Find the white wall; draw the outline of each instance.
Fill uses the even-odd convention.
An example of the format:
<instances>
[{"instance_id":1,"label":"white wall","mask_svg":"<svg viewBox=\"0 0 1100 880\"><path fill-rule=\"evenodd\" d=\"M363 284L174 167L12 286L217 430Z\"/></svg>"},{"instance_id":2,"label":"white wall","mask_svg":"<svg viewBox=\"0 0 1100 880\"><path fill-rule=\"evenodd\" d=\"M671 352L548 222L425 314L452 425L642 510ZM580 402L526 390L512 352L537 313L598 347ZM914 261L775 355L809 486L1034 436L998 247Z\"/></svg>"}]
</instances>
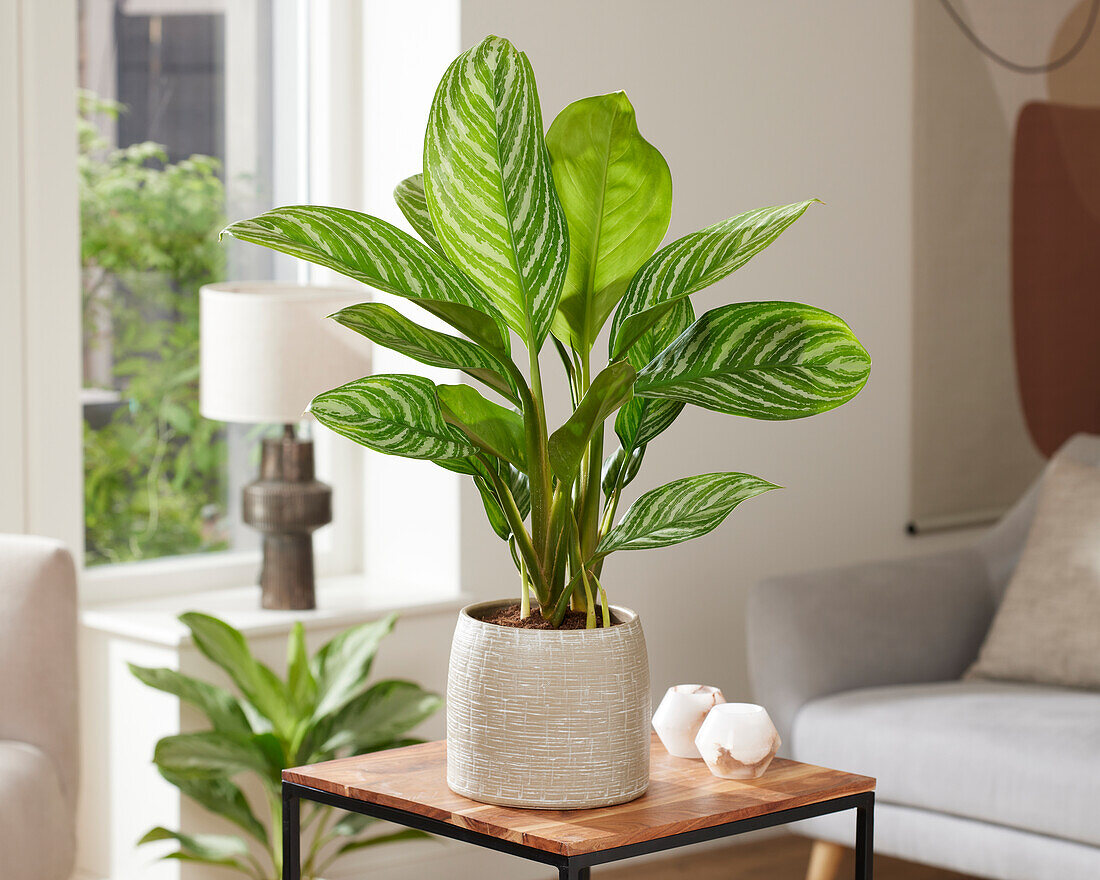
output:
<instances>
[{"instance_id":1,"label":"white wall","mask_svg":"<svg viewBox=\"0 0 1100 880\"><path fill-rule=\"evenodd\" d=\"M753 422L688 408L673 427L652 445L636 486L640 491L684 475L715 470L744 470L788 487L744 504L720 530L694 542L663 550L617 554L609 561L603 581L613 599L639 610L646 625L655 693L680 680L723 685L730 699L746 696L744 606L749 587L763 575L920 551L963 537L913 540L905 537L910 454L912 6L863 0L677 3L655 0L558 0L554 4L492 0L464 0L462 26L464 47L492 32L507 37L529 55L537 76L547 124L566 103L584 96L624 88L634 103L642 133L665 154L674 175L674 207L670 236L677 237L744 210L818 196L828 204L815 207L763 255L731 278L694 298L698 312L735 299L800 299L842 315L866 344L875 362L868 387L852 404L813 420L782 423ZM516 589L504 549L483 523L475 491L468 489L463 498L463 585L483 596L509 595ZM543 375L555 373L556 359L547 351Z\"/></svg>"}]
</instances>

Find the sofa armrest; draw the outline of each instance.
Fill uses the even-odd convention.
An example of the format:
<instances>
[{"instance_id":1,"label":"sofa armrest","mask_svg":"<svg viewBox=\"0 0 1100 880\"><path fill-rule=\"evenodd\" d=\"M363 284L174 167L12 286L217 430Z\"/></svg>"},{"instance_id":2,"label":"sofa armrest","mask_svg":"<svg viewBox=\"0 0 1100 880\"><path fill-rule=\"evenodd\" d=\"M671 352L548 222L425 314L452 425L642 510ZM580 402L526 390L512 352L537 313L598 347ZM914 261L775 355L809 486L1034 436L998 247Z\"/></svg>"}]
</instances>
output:
<instances>
[{"instance_id":1,"label":"sofa armrest","mask_svg":"<svg viewBox=\"0 0 1100 880\"><path fill-rule=\"evenodd\" d=\"M756 585L750 595L748 613L749 673L756 699L766 706L786 742L798 710L812 699L861 687L958 679L976 656L995 610L983 559L973 548L902 560L862 564L843 568L768 579Z\"/></svg>"},{"instance_id":2,"label":"sofa armrest","mask_svg":"<svg viewBox=\"0 0 1100 880\"><path fill-rule=\"evenodd\" d=\"M22 535L0 535L0 734L0 739L26 743L37 747L53 764L66 799L72 802L76 790L78 754L77 733L78 709L76 643L77 604L75 570L70 554L60 543L49 539Z\"/></svg>"}]
</instances>

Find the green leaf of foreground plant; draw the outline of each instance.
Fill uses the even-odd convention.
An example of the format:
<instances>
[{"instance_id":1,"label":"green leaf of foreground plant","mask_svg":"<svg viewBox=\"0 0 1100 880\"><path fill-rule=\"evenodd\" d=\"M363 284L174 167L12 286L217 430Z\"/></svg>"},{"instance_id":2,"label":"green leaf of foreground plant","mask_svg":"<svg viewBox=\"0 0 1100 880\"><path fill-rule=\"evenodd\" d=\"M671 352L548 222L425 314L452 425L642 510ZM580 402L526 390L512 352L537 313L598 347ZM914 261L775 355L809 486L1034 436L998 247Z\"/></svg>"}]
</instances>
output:
<instances>
[{"instance_id":1,"label":"green leaf of foreground plant","mask_svg":"<svg viewBox=\"0 0 1100 880\"><path fill-rule=\"evenodd\" d=\"M630 398L636 374L634 368L627 362L621 361L609 365L594 379L573 413L565 423L549 437L549 459L555 475L568 487L575 479L584 453L591 438L607 417Z\"/></svg>"},{"instance_id":2,"label":"green leaf of foreground plant","mask_svg":"<svg viewBox=\"0 0 1100 880\"><path fill-rule=\"evenodd\" d=\"M399 680L386 680L375 684L344 706L332 719L331 732L321 747L322 752L334 752L351 747L357 753L388 743L428 718L442 706L442 699L439 695L426 691L414 682Z\"/></svg>"},{"instance_id":3,"label":"green leaf of foreground plant","mask_svg":"<svg viewBox=\"0 0 1100 880\"><path fill-rule=\"evenodd\" d=\"M390 614L380 619L358 625L342 632L320 648L312 660L312 671L318 683L318 701L314 714L314 719L320 719L339 710L362 690L369 675L376 654L382 639L392 631L397 619L397 614Z\"/></svg>"},{"instance_id":4,"label":"green leaf of foreground plant","mask_svg":"<svg viewBox=\"0 0 1100 880\"><path fill-rule=\"evenodd\" d=\"M296 621L288 637L287 664L287 691L300 725L304 715L308 715L313 706L317 693L317 685L309 667L309 659L305 642L305 630L301 621Z\"/></svg>"},{"instance_id":5,"label":"green leaf of foreground plant","mask_svg":"<svg viewBox=\"0 0 1100 880\"><path fill-rule=\"evenodd\" d=\"M833 409L854 397L867 382L871 361L866 351L842 319L820 309L792 302L735 303L708 312L639 373L635 388L637 395L692 403L718 412L770 420L801 418Z\"/></svg>"},{"instance_id":6,"label":"green leaf of foreground plant","mask_svg":"<svg viewBox=\"0 0 1100 880\"><path fill-rule=\"evenodd\" d=\"M435 233L448 258L486 292L511 327L537 352L553 319L568 264L569 245L566 219L553 184L535 80L528 59L503 38L490 36L451 63L439 85L430 110L424 146L424 180L427 203Z\"/></svg>"},{"instance_id":7,"label":"green leaf of foreground plant","mask_svg":"<svg viewBox=\"0 0 1100 880\"><path fill-rule=\"evenodd\" d=\"M252 706L269 721L282 737L289 739L294 722L283 683L269 668L254 658L243 635L227 623L208 615L197 612L189 612L180 616L180 621L189 628L193 641L200 652L226 672Z\"/></svg>"},{"instance_id":8,"label":"green leaf of foreground plant","mask_svg":"<svg viewBox=\"0 0 1100 880\"><path fill-rule=\"evenodd\" d=\"M600 557L619 550L635 550L665 547L704 535L718 526L738 504L747 499L778 487L756 477L740 473L712 473L680 479L643 494L628 509L619 522L598 545L596 555Z\"/></svg>"},{"instance_id":9,"label":"green leaf of foreground plant","mask_svg":"<svg viewBox=\"0 0 1100 880\"><path fill-rule=\"evenodd\" d=\"M221 777L197 777L178 774L161 767L158 769L162 777L207 810L236 824L265 845L269 842L266 828L254 815L241 789L228 779Z\"/></svg>"},{"instance_id":10,"label":"green leaf of foreground plant","mask_svg":"<svg viewBox=\"0 0 1100 880\"><path fill-rule=\"evenodd\" d=\"M496 350L507 351L510 342L502 318L482 292L465 276L436 252L399 229L377 218L347 209L317 206L286 206L230 225L222 232L240 240L262 245L331 269L375 288L413 301L471 338Z\"/></svg>"},{"instance_id":11,"label":"green leaf of foreground plant","mask_svg":"<svg viewBox=\"0 0 1100 880\"><path fill-rule=\"evenodd\" d=\"M277 790L280 784L279 780L285 761L278 739L269 733L247 736L209 731L168 736L160 739L155 748L154 761L159 768L177 776L229 776L244 772L257 773L269 787Z\"/></svg>"},{"instance_id":12,"label":"green leaf of foreground plant","mask_svg":"<svg viewBox=\"0 0 1100 880\"><path fill-rule=\"evenodd\" d=\"M474 389L465 385L440 385L437 389L440 404L444 417L448 423L456 427L480 448L526 472L525 436L523 418L518 412L488 401Z\"/></svg>"},{"instance_id":13,"label":"green leaf of foreground plant","mask_svg":"<svg viewBox=\"0 0 1100 880\"><path fill-rule=\"evenodd\" d=\"M618 413L615 423L615 430L625 450L632 450L644 446L670 426L682 411L684 404L677 401L643 398L636 395ZM694 311L689 299L684 298L677 301L666 314L647 330L627 352L627 359L639 372L660 352L669 345L695 321Z\"/></svg>"},{"instance_id":14,"label":"green leaf of foreground plant","mask_svg":"<svg viewBox=\"0 0 1100 880\"><path fill-rule=\"evenodd\" d=\"M632 279L612 321L610 345L612 359L616 359L640 338L677 300L690 295L726 277L770 244L803 214L815 199L795 204L754 210L723 221L679 239L661 249L648 260Z\"/></svg>"},{"instance_id":15,"label":"green leaf of foreground plant","mask_svg":"<svg viewBox=\"0 0 1100 880\"><path fill-rule=\"evenodd\" d=\"M569 265L553 328L554 335L578 351L587 352L636 271L659 245L668 228L672 202L672 178L667 164L660 152L639 134L633 106L622 91L578 100L559 112L545 137L556 187L568 222L570 244Z\"/></svg>"},{"instance_id":16,"label":"green leaf of foreground plant","mask_svg":"<svg viewBox=\"0 0 1100 880\"><path fill-rule=\"evenodd\" d=\"M368 376L318 395L307 408L321 424L361 445L379 452L417 459L438 459L459 458L474 454L478 450L462 433L445 422L434 383L423 377L399 374Z\"/></svg>"},{"instance_id":17,"label":"green leaf of foreground plant","mask_svg":"<svg viewBox=\"0 0 1100 880\"><path fill-rule=\"evenodd\" d=\"M159 826L150 830L138 841L138 845L159 841L172 840L180 844L182 853L204 862L221 865L247 871L242 859L246 858L249 853L247 845L241 838L231 835L207 834L187 834L172 831Z\"/></svg>"},{"instance_id":18,"label":"green leaf of foreground plant","mask_svg":"<svg viewBox=\"0 0 1100 880\"><path fill-rule=\"evenodd\" d=\"M422 363L443 368L461 370L476 378L514 402L519 402L513 385L505 376L501 361L473 342L420 326L389 305L369 302L348 306L330 317L377 344L396 351Z\"/></svg>"},{"instance_id":19,"label":"green leaf of foreground plant","mask_svg":"<svg viewBox=\"0 0 1100 880\"><path fill-rule=\"evenodd\" d=\"M601 473L601 486L605 495L610 496L617 485L621 488L626 486L633 481L639 470L644 456L645 445L635 448L629 455L624 448L620 446L609 456L604 461Z\"/></svg>"},{"instance_id":20,"label":"green leaf of foreground plant","mask_svg":"<svg viewBox=\"0 0 1100 880\"><path fill-rule=\"evenodd\" d=\"M129 664L130 671L146 685L176 696L181 700L199 708L207 717L216 731L249 734L253 731L238 700L227 691L167 668L148 668Z\"/></svg>"},{"instance_id":21,"label":"green leaf of foreground plant","mask_svg":"<svg viewBox=\"0 0 1100 880\"><path fill-rule=\"evenodd\" d=\"M423 174L416 174L407 178L397 185L394 191L394 199L405 218L425 243L442 255L443 251L433 227L425 195Z\"/></svg>"}]
</instances>

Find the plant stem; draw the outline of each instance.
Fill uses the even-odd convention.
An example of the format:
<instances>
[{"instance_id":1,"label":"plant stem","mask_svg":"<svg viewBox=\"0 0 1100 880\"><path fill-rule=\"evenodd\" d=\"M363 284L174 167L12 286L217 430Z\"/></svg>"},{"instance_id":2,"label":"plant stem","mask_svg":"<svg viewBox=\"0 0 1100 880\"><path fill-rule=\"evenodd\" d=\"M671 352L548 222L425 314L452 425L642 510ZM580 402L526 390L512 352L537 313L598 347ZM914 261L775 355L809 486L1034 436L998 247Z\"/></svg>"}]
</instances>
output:
<instances>
[{"instance_id":1,"label":"plant stem","mask_svg":"<svg viewBox=\"0 0 1100 880\"><path fill-rule=\"evenodd\" d=\"M610 617L609 606L606 594L599 580L594 572L589 572L598 589L600 597L602 624L604 628L610 627Z\"/></svg>"},{"instance_id":2,"label":"plant stem","mask_svg":"<svg viewBox=\"0 0 1100 880\"><path fill-rule=\"evenodd\" d=\"M511 528L522 560L526 562L529 574L533 578L536 595L541 604L549 602L549 594L537 553L510 490L491 465L484 457L479 456L494 487L503 512Z\"/></svg>"},{"instance_id":3,"label":"plant stem","mask_svg":"<svg viewBox=\"0 0 1100 880\"><path fill-rule=\"evenodd\" d=\"M547 555L549 548L549 501L551 497L551 477L548 460L548 442L541 376L537 349L530 348L529 353L530 373L531 379L530 412L525 410L524 416L531 501L532 538L535 546L541 553L541 559L550 562ZM540 573L544 579L548 573L540 563Z\"/></svg>"},{"instance_id":4,"label":"plant stem","mask_svg":"<svg viewBox=\"0 0 1100 880\"><path fill-rule=\"evenodd\" d=\"M528 619L531 613L530 604L530 590L526 568L521 559L521 566L520 570L522 583L521 606L520 614L522 619Z\"/></svg>"}]
</instances>

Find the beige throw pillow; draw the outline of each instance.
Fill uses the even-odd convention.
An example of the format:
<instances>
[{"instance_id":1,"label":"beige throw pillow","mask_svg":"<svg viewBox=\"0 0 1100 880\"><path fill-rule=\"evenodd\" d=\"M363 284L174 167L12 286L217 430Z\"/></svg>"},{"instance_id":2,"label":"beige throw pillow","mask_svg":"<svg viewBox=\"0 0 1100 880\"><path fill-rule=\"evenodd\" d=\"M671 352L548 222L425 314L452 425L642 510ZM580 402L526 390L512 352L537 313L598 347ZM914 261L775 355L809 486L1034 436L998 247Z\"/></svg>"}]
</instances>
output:
<instances>
[{"instance_id":1,"label":"beige throw pillow","mask_svg":"<svg viewBox=\"0 0 1100 880\"><path fill-rule=\"evenodd\" d=\"M1004 679L1100 690L1100 469L1057 457L1050 465L1042 485L1037 511L1021 557L979 655L966 677Z\"/></svg>"}]
</instances>

